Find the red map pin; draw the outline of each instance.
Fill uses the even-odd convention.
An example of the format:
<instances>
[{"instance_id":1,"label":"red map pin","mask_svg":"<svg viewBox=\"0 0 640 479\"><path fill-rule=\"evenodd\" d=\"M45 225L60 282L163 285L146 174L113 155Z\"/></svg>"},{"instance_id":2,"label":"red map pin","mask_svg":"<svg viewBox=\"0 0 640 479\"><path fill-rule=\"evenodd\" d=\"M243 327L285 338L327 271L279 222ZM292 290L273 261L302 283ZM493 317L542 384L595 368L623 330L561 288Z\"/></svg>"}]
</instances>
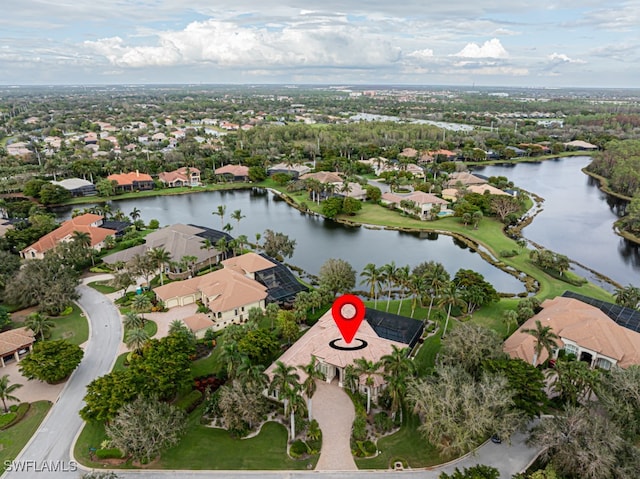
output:
<instances>
[{"instance_id":1,"label":"red map pin","mask_svg":"<svg viewBox=\"0 0 640 479\"><path fill-rule=\"evenodd\" d=\"M365 306L361 299L354 295L344 295L337 298L332 305L332 316L341 333L344 340L347 344L351 343L365 316Z\"/></svg>"}]
</instances>

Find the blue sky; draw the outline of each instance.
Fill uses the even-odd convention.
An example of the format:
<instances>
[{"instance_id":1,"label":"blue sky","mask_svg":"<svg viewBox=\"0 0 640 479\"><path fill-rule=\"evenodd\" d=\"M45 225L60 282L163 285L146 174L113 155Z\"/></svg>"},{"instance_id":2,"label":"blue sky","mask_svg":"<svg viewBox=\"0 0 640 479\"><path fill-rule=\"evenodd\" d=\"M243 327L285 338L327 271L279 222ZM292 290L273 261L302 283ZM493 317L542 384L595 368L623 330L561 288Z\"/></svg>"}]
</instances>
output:
<instances>
[{"instance_id":1,"label":"blue sky","mask_svg":"<svg viewBox=\"0 0 640 479\"><path fill-rule=\"evenodd\" d=\"M640 1L540 0L533 2L506 0L445 0L439 3L422 0L352 0L313 2L286 0L109 0L104 2L80 0L3 0L4 14L0 20L0 84L255 83L413 84L542 87L640 87Z\"/></svg>"}]
</instances>

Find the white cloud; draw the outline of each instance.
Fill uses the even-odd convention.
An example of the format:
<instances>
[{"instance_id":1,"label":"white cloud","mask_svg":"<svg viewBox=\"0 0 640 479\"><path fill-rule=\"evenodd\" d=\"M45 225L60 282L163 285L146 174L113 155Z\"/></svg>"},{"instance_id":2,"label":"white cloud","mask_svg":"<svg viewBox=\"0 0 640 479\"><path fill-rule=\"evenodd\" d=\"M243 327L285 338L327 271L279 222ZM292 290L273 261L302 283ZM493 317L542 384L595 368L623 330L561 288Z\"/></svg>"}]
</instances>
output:
<instances>
[{"instance_id":1,"label":"white cloud","mask_svg":"<svg viewBox=\"0 0 640 479\"><path fill-rule=\"evenodd\" d=\"M547 58L553 62L560 63L566 63L583 64L587 63L586 61L578 59L573 59L568 56L569 55L556 53L555 52L547 57Z\"/></svg>"},{"instance_id":2,"label":"white cloud","mask_svg":"<svg viewBox=\"0 0 640 479\"><path fill-rule=\"evenodd\" d=\"M236 24L211 19L203 22L192 22L184 30L157 32L156 41L146 45L128 44L120 37L105 38L95 41L84 41L87 48L106 57L112 64L123 67L133 67L181 65L195 64L204 62L224 66L270 67L281 66L341 66L370 67L396 62L400 57L400 49L391 45L389 41L379 36L371 34L364 30L344 25L306 25L302 27L293 25L278 29L250 27L240 27Z\"/></svg>"},{"instance_id":3,"label":"white cloud","mask_svg":"<svg viewBox=\"0 0 640 479\"><path fill-rule=\"evenodd\" d=\"M421 61L428 61L434 59L434 51L431 49L425 48L427 49L416 50L406 54L406 57L412 58Z\"/></svg>"},{"instance_id":4,"label":"white cloud","mask_svg":"<svg viewBox=\"0 0 640 479\"><path fill-rule=\"evenodd\" d=\"M509 54L502 45L499 39L495 38L484 42L481 46L475 43L469 43L459 52L453 55L458 57L479 59L482 58L508 58Z\"/></svg>"}]
</instances>

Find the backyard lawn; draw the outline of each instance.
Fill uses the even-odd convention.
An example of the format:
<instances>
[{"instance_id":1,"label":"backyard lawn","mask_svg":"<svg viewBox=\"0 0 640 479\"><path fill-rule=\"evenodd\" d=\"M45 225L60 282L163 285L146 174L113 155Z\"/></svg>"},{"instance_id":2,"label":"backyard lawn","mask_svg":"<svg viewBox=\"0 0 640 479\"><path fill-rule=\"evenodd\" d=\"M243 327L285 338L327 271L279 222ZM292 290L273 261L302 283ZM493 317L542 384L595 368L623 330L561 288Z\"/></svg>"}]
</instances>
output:
<instances>
[{"instance_id":1,"label":"backyard lawn","mask_svg":"<svg viewBox=\"0 0 640 479\"><path fill-rule=\"evenodd\" d=\"M89 328L87 319L81 309L74 303L73 308L71 313L67 315L58 317L52 317L51 320L55 323L55 327L51 331L51 340L64 339L74 344L79 345L87 341L89 337Z\"/></svg>"}]
</instances>

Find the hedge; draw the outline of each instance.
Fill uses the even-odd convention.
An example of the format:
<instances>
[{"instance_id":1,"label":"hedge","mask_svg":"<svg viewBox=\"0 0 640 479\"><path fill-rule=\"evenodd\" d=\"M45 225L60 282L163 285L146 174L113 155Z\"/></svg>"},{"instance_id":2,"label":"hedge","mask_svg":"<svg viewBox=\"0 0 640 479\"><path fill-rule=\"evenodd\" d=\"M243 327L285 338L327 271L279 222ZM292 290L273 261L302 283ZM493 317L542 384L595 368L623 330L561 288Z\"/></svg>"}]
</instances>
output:
<instances>
[{"instance_id":1,"label":"hedge","mask_svg":"<svg viewBox=\"0 0 640 479\"><path fill-rule=\"evenodd\" d=\"M117 448L106 448L104 449L96 449L95 454L96 458L101 459L119 459L123 458L121 450Z\"/></svg>"},{"instance_id":2,"label":"hedge","mask_svg":"<svg viewBox=\"0 0 640 479\"><path fill-rule=\"evenodd\" d=\"M30 403L21 403L15 411L15 415L11 421L4 424L0 426L0 431L8 428L19 422L25 415L29 411L30 407Z\"/></svg>"}]
</instances>

